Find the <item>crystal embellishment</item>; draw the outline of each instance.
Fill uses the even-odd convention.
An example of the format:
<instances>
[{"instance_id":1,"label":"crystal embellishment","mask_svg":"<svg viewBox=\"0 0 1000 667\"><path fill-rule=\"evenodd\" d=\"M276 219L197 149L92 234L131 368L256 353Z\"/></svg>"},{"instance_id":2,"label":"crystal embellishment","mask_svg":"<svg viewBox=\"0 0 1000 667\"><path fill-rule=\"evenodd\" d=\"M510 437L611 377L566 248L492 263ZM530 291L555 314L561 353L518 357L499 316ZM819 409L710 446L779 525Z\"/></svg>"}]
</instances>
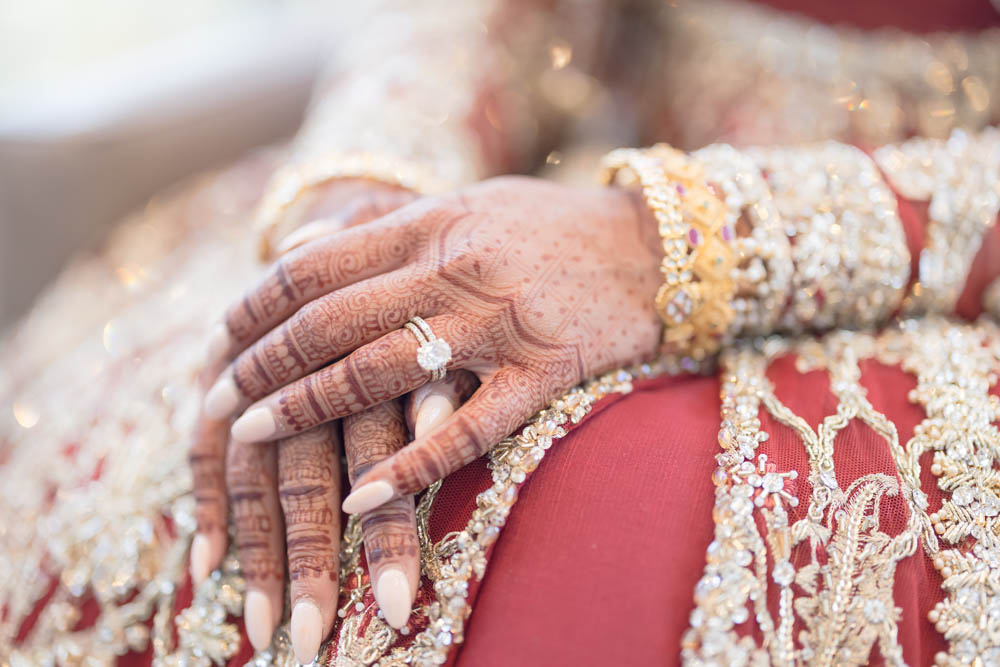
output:
<instances>
[{"instance_id":1,"label":"crystal embellishment","mask_svg":"<svg viewBox=\"0 0 1000 667\"><path fill-rule=\"evenodd\" d=\"M417 350L417 361L421 368L429 372L432 372L444 369L447 363L450 361L452 353L450 345L443 339L437 338L431 341L422 343Z\"/></svg>"}]
</instances>

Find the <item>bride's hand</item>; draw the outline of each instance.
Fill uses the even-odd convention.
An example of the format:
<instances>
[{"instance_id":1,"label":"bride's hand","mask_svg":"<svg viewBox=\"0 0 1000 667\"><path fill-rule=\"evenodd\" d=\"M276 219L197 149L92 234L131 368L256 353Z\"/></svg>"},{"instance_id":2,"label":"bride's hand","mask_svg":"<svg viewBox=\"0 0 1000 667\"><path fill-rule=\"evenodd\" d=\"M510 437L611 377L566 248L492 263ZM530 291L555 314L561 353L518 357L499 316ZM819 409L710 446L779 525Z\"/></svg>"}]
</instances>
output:
<instances>
[{"instance_id":1,"label":"bride's hand","mask_svg":"<svg viewBox=\"0 0 1000 667\"><path fill-rule=\"evenodd\" d=\"M652 304L659 281L660 244L655 227L637 196L616 189L576 190L528 178L509 177L487 181L448 198L422 199L370 223L306 245L280 259L260 284L227 312L224 347L228 354L239 353L206 396L206 412L217 419L243 412L231 430L235 440L274 441L359 412L412 391L428 381L430 375L417 362L418 339L401 326L416 315L425 318L432 331L451 345L449 368L473 371L483 384L468 402L439 426L370 469L343 504L350 513L366 512L392 499L414 493L474 459L566 389L596 373L652 355L657 348L661 324Z\"/></svg>"},{"instance_id":2,"label":"bride's hand","mask_svg":"<svg viewBox=\"0 0 1000 667\"><path fill-rule=\"evenodd\" d=\"M288 559L293 609L298 601L321 601L301 616L295 649L312 646L313 653L331 627L337 595L337 550L340 538L339 429L319 428L279 443L276 457L273 445L258 447L228 441L231 420L201 416L190 451L198 525L191 552L191 574L196 585L220 564L227 545L227 511L232 505L238 548L251 595L247 618L253 643L266 645L283 607L284 540L282 523L288 532ZM341 180L315 191L298 213L299 220L313 220L276 241L274 226L262 229L262 248L283 254L299 246L385 214L417 198L416 194L396 187L363 180ZM421 408L415 429L419 431L451 414L442 405L450 407L472 392L470 382L454 382L453 374L426 398L407 401L412 411ZM415 540L416 526L389 522L375 522L362 530L369 549L412 533ZM370 444L347 437L346 448L349 460L379 461ZM309 494L282 493L279 507L279 485L289 486L318 474L322 484L307 484L313 490ZM212 381L225 361L225 350L211 349L203 380ZM405 572L418 571L419 557L408 554L385 559ZM397 602L396 616L408 616L409 600L403 610ZM371 433L390 426L384 418ZM310 534L304 541L291 533ZM390 432L375 440L387 442ZM464 388L464 397L455 392Z\"/></svg>"},{"instance_id":3,"label":"bride's hand","mask_svg":"<svg viewBox=\"0 0 1000 667\"><path fill-rule=\"evenodd\" d=\"M291 220L283 221L281 225L267 225L259 231L262 251L268 255L283 254L305 244L382 216L416 199L416 193L398 187L364 179L344 179L331 182L310 192ZM191 574L196 585L221 564L227 545L226 529L228 508L224 478L224 464L231 420L226 416L215 418L203 413L199 420L189 453L198 526L191 550ZM208 357L200 381L206 389L230 359L226 357L229 335L224 325L219 325L210 338ZM275 235L282 231L287 233L282 239Z\"/></svg>"},{"instance_id":4,"label":"bride's hand","mask_svg":"<svg viewBox=\"0 0 1000 667\"><path fill-rule=\"evenodd\" d=\"M266 648L283 613L286 563L289 583L290 639L297 658L305 665L313 660L323 640L330 634L337 612L339 576L354 576L351 572L340 573L339 552L341 540L340 483L340 429L336 423L328 423L274 443L231 442L228 447L225 476L234 521L235 543L248 590L243 614L248 636L256 650ZM419 393L408 398L408 419L404 419L401 400L388 401L343 420L343 443L350 481L405 446L410 439L407 421L417 437L446 417L475 389L475 378L461 370L435 385L433 399ZM386 621L395 628L406 626L419 583L419 544L413 495L405 495L360 516L372 590ZM428 400L445 402L427 411ZM415 421L416 412L425 416Z\"/></svg>"}]
</instances>

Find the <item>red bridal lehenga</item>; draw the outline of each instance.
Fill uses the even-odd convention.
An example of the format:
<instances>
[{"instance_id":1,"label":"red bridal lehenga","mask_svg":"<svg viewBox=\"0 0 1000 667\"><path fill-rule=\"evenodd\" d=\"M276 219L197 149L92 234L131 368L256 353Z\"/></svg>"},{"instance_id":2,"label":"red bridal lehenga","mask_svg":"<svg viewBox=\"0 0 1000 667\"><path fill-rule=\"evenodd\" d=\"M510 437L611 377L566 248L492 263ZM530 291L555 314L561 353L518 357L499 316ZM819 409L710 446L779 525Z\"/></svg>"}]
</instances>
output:
<instances>
[{"instance_id":1,"label":"red bridal lehenga","mask_svg":"<svg viewBox=\"0 0 1000 667\"><path fill-rule=\"evenodd\" d=\"M570 162L595 172L598 146L665 140L686 149L723 200L742 257L733 331L714 362L667 358L591 380L552 403L523 429L418 499L423 581L408 627L397 632L382 621L371 593L357 521L348 521L342 545L340 617L318 660L333 665L943 664L1000 665L1000 325L1000 232L995 225L1000 199L1000 11L985 0L906 2L711 2L608 4L431 3L377 15L343 67L327 76L301 134L286 153L263 153L156 200L116 230L100 253L74 262L7 338L0 352L0 480L0 665L296 665L282 628L268 651L253 656L240 623L244 586L235 557L193 591L185 567L195 520L187 451L201 399L197 378L208 326L261 269L254 258L292 224L283 218L254 231L247 223L264 191L274 193L281 164L331 155L401 158L416 166L396 181L444 188L509 169L561 127L563 143L547 159L555 175L573 173Z\"/></svg>"}]
</instances>

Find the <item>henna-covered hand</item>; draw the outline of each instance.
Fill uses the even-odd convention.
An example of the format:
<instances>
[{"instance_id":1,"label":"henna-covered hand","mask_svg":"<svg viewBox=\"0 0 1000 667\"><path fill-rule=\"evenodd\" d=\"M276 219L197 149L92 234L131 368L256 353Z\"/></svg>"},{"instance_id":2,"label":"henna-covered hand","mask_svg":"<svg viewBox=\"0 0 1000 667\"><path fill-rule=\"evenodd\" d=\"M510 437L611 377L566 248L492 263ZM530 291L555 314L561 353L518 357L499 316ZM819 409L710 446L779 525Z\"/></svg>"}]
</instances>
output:
<instances>
[{"instance_id":1,"label":"henna-covered hand","mask_svg":"<svg viewBox=\"0 0 1000 667\"><path fill-rule=\"evenodd\" d=\"M420 558L413 495L405 495L361 515L364 542L373 592L387 622L397 629L406 625L419 582ZM390 401L344 419L344 430L349 476L352 482L373 466L403 448L409 440L400 401Z\"/></svg>"},{"instance_id":2,"label":"henna-covered hand","mask_svg":"<svg viewBox=\"0 0 1000 667\"><path fill-rule=\"evenodd\" d=\"M278 443L278 492L284 517L290 590L290 606L292 610L290 631L293 648L300 662L306 665L314 659L321 643L331 631L335 617L339 591L338 580L341 531L340 492L340 426L331 422Z\"/></svg>"},{"instance_id":3,"label":"henna-covered hand","mask_svg":"<svg viewBox=\"0 0 1000 667\"><path fill-rule=\"evenodd\" d=\"M285 574L284 538L277 484L277 459L279 448L258 443L231 442L226 453L226 480L229 503L233 517L237 554L247 586L244 613L248 637L255 649L261 650L269 646L274 629L282 617Z\"/></svg>"},{"instance_id":4,"label":"henna-covered hand","mask_svg":"<svg viewBox=\"0 0 1000 667\"><path fill-rule=\"evenodd\" d=\"M325 424L277 443L230 443L227 454L226 477L234 523L237 553L247 585L244 619L250 642L257 651L267 648L283 614L286 562L290 589L291 625L290 631L293 647L301 663L311 662L323 640L332 629L338 596L339 552L341 532L339 451L340 445L339 424Z\"/></svg>"},{"instance_id":5,"label":"henna-covered hand","mask_svg":"<svg viewBox=\"0 0 1000 667\"><path fill-rule=\"evenodd\" d=\"M292 625L323 635L317 639L307 633L295 635L296 646L315 644L316 649L332 625L331 605L336 605L337 583L336 555L340 537L339 482L336 471L330 475L336 483L321 494L282 494L280 503L286 514L285 524L290 532L307 531L310 535L289 535L288 549L292 610L299 609L299 622ZM227 524L229 507L226 482L227 471L235 483L248 478L240 472L251 450L236 451L239 445L230 444L232 456L226 461L231 418L215 419L203 413L199 421L189 454L192 471L198 528L191 547L191 576L196 586L220 565L228 544ZM379 217L417 198L416 193L372 181L356 179L335 181L315 191L299 211L296 223L308 221L281 239L274 237L274 229L265 230L264 247L282 254L309 242ZM248 604L247 617L251 639L266 645L282 610L280 589L256 574L267 566L276 571L284 562L277 498L279 480L273 479L273 466L267 466L264 472L271 477L267 489L258 484L248 492L261 494L262 503L256 510L267 519L267 530L245 540L248 533L246 496L238 495L240 506L232 508L235 516L244 518L243 528L237 523L238 540L253 571L251 591L257 591ZM338 463L339 435L324 428L281 444L277 462L282 483L316 473ZM221 325L213 332L203 384L206 388L224 366L231 343L227 326ZM322 539L328 539L334 550L314 548ZM296 602L314 602L322 599L326 604L296 606ZM322 568L325 576L315 574Z\"/></svg>"},{"instance_id":6,"label":"henna-covered hand","mask_svg":"<svg viewBox=\"0 0 1000 667\"><path fill-rule=\"evenodd\" d=\"M233 438L248 441L274 440L357 413L417 389L430 378L416 361L417 339L401 326L415 315L425 318L436 335L449 343L453 352L448 369L465 368L475 373L483 384L463 407L437 427L369 470L343 505L346 512L365 512L394 498L413 493L481 455L559 393L591 375L654 354L662 326L652 304L659 281L660 246L656 231L638 197L616 189L575 190L533 179L508 177L485 182L451 197L420 200L368 224L306 245L280 259L261 284L230 310L226 319L231 349L246 345L209 393L228 398L205 403L207 412L219 418L248 408L232 427Z\"/></svg>"},{"instance_id":7,"label":"henna-covered hand","mask_svg":"<svg viewBox=\"0 0 1000 667\"><path fill-rule=\"evenodd\" d=\"M427 384L408 398L405 421L399 400L386 402L344 420L344 434L349 478L352 484L369 469L400 450L409 442L407 423L411 425L413 437L419 437L449 417L475 389L478 383L473 375L464 371L455 371L441 381ZM404 495L361 515L362 530L373 591L387 622L397 629L406 625L419 584L420 562L419 545L413 495Z\"/></svg>"},{"instance_id":8,"label":"henna-covered hand","mask_svg":"<svg viewBox=\"0 0 1000 667\"><path fill-rule=\"evenodd\" d=\"M230 418L214 419L205 415L203 411L199 418L188 454L193 480L193 495L196 505L197 530L191 544L190 559L190 572L193 583L197 586L215 569L219 566L225 554L228 541L228 505L225 480L225 461L231 423ZM198 379L202 388L206 387L222 367L217 364L203 368Z\"/></svg>"},{"instance_id":9,"label":"henna-covered hand","mask_svg":"<svg viewBox=\"0 0 1000 667\"><path fill-rule=\"evenodd\" d=\"M307 664L314 659L323 640L330 634L337 609L337 558L340 539L339 435L336 423L322 425L278 443L278 493L284 515L292 614L290 628L292 647L300 663ZM405 496L361 516L361 525L373 590L387 621L397 629L407 624L420 576L420 556L413 496ZM344 449L347 455L348 475L352 481L363 472L410 442L399 401L390 401L344 420ZM447 418L475 388L475 378L461 371L436 384L429 395L410 400L418 434ZM260 620L247 616L248 629Z\"/></svg>"}]
</instances>

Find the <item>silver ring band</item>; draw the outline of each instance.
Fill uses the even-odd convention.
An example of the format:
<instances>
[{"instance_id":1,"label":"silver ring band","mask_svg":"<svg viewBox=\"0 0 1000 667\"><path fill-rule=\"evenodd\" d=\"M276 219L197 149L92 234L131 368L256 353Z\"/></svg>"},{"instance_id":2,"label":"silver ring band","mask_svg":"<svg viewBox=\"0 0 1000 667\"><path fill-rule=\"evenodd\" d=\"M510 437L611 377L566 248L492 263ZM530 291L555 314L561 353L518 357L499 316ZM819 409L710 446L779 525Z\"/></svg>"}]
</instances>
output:
<instances>
[{"instance_id":1,"label":"silver ring band","mask_svg":"<svg viewBox=\"0 0 1000 667\"><path fill-rule=\"evenodd\" d=\"M417 352L417 362L420 367L430 373L432 382L444 379L446 372L446 367L452 356L450 345L444 340L435 336L427 322L420 317L416 316L403 325L417 338L419 345Z\"/></svg>"}]
</instances>

